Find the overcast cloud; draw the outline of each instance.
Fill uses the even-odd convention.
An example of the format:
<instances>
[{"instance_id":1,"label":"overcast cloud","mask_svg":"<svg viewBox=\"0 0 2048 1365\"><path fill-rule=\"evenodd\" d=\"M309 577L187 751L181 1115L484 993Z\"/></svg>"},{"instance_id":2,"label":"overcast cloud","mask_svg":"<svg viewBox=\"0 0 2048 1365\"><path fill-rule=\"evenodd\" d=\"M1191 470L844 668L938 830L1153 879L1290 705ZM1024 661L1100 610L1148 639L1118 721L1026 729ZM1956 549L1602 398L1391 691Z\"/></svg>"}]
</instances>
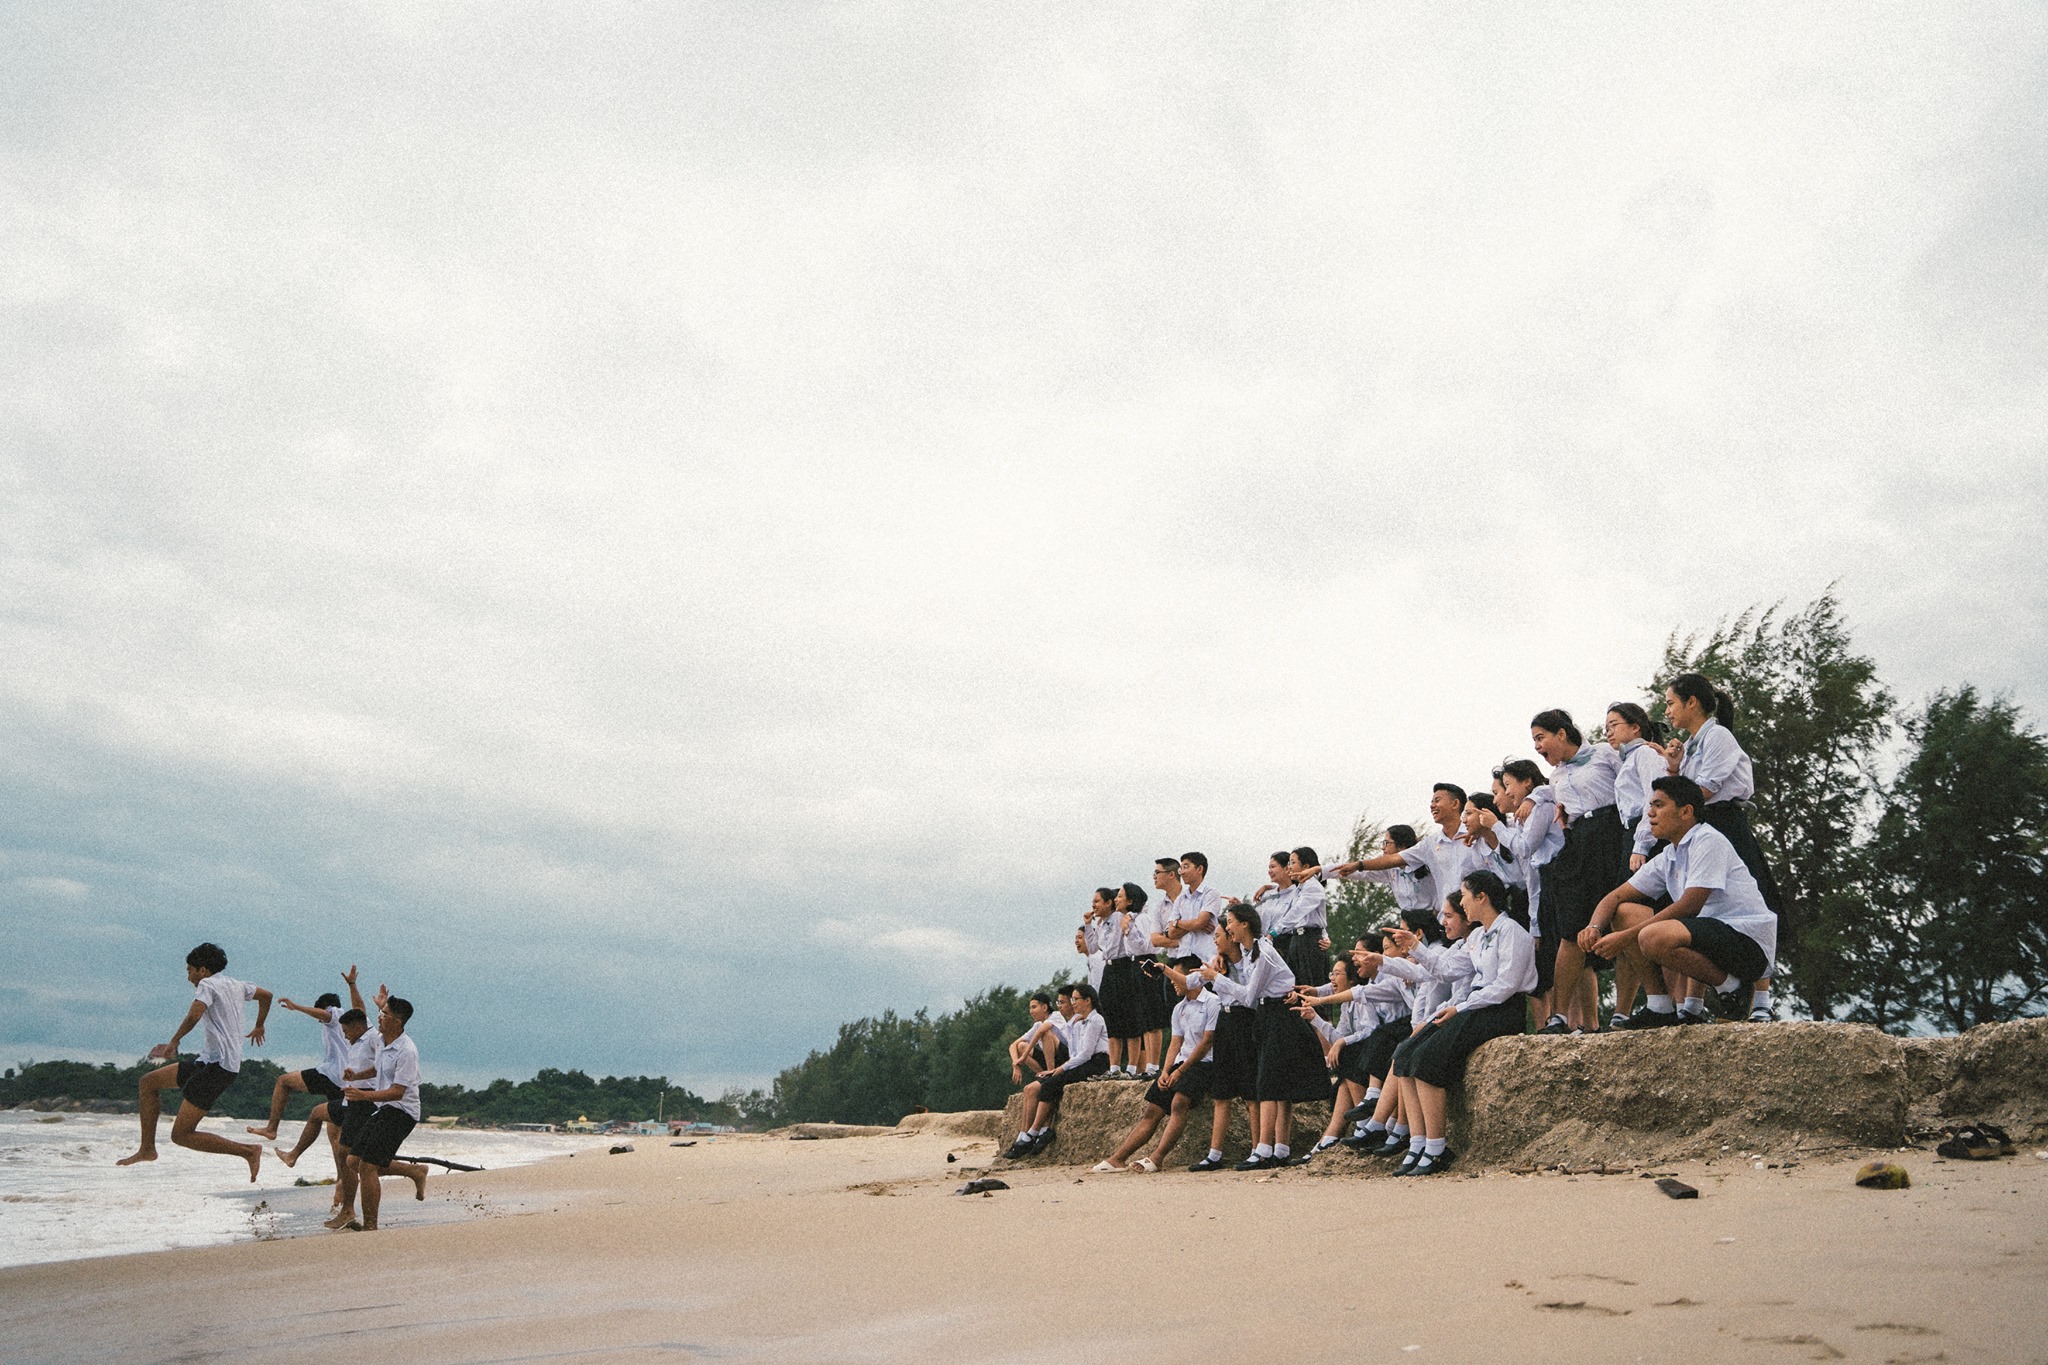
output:
<instances>
[{"instance_id":1,"label":"overcast cloud","mask_svg":"<svg viewBox=\"0 0 2048 1365\"><path fill-rule=\"evenodd\" d=\"M0 26L0 1052L128 1058L165 1036L183 1006L182 952L202 937L227 945L235 972L308 1000L351 960L415 999L429 1070L472 1078L558 1065L667 1073L701 1091L771 1075L861 1012L934 1006L1061 968L1087 889L1199 846L1227 891L1255 885L1271 846L1341 843L1359 811L1410 819L1434 779L1476 780L1549 704L1589 714L1643 686L1666 632L1837 583L1860 643L1904 696L1968 679L2048 715L2042 628L2048 572L2048 14L2039 5L1473 6L430 5L10 5ZM309 1055L313 1033L283 1023L271 1055Z\"/></svg>"}]
</instances>

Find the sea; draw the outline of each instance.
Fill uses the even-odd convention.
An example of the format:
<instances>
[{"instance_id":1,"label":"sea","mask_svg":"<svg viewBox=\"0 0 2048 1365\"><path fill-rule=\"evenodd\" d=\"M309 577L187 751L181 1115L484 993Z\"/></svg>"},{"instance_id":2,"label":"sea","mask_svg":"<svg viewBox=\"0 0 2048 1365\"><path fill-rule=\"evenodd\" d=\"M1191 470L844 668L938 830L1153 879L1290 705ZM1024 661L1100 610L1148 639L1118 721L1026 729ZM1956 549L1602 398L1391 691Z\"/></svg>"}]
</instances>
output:
<instances>
[{"instance_id":1,"label":"sea","mask_svg":"<svg viewBox=\"0 0 2048 1365\"><path fill-rule=\"evenodd\" d=\"M300 1186L294 1182L331 1180L335 1166L324 1136L290 1169L268 1152L257 1183L248 1183L246 1165L226 1157L192 1152L171 1144L169 1115L159 1125L157 1161L127 1168L113 1165L138 1144L138 1121L134 1115L54 1114L0 1110L0 1267L319 1233L334 1193L329 1185ZM603 1150L611 1140L587 1135L421 1128L406 1141L402 1156L427 1155L489 1170ZM435 1188L444 1173L431 1166L424 1206L404 1181L385 1182L384 1222L443 1222L485 1215L483 1205L450 1196L437 1200ZM201 1126L238 1140L251 1140L242 1129L258 1120L216 1117ZM295 1140L303 1124L287 1120L280 1136ZM500 1203L488 1212L518 1211Z\"/></svg>"}]
</instances>

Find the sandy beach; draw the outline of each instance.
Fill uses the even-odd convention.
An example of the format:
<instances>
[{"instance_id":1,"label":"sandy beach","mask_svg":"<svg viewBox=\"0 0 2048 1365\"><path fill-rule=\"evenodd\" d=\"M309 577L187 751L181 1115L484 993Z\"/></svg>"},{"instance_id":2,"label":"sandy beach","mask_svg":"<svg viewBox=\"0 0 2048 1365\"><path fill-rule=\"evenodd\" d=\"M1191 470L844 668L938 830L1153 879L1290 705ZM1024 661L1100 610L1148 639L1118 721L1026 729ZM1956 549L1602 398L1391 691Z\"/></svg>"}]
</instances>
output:
<instances>
[{"instance_id":1,"label":"sandy beach","mask_svg":"<svg viewBox=\"0 0 2048 1365\"><path fill-rule=\"evenodd\" d=\"M1914 1187L1895 1193L1856 1188L1846 1159L1764 1171L1737 1159L1662 1166L1702 1189L1698 1201L1668 1201L1642 1176L1459 1174L1419 1182L1369 1177L1357 1158L1271 1176L1091 1175L1071 1166L1000 1171L1012 1188L985 1198L952 1193L992 1157L992 1142L898 1133L830 1141L730 1138L682 1149L644 1138L630 1155L595 1154L433 1183L430 1206L388 1195L386 1229L0 1270L0 1357L8 1361L267 1361L338 1348L415 1362L628 1361L723 1357L775 1360L1246 1360L1331 1353L1409 1361L2048 1361L2048 1163L2030 1149L1998 1163L1946 1163L1923 1151L1902 1154ZM1183 1306L1205 1285L1214 1315L1192 1316ZM459 1202L471 1221L426 1222Z\"/></svg>"}]
</instances>

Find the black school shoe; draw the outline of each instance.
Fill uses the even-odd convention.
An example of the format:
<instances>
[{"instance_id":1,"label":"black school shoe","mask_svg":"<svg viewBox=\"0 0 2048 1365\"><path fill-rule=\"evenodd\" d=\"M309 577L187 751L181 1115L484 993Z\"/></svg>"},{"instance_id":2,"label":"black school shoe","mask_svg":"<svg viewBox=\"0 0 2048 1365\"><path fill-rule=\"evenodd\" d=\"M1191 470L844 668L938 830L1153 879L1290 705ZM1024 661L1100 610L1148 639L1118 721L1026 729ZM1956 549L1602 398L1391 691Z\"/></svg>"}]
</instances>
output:
<instances>
[{"instance_id":1,"label":"black school shoe","mask_svg":"<svg viewBox=\"0 0 2048 1365\"><path fill-rule=\"evenodd\" d=\"M1340 1139L1340 1145L1359 1153L1370 1154L1371 1150L1378 1147L1384 1139L1385 1135L1384 1131L1376 1131L1351 1136Z\"/></svg>"},{"instance_id":2,"label":"black school shoe","mask_svg":"<svg viewBox=\"0 0 2048 1365\"><path fill-rule=\"evenodd\" d=\"M1545 1027L1537 1031L1540 1036L1558 1036L1567 1035L1573 1032L1572 1027L1568 1021L1561 1016L1553 1015Z\"/></svg>"},{"instance_id":3,"label":"black school shoe","mask_svg":"<svg viewBox=\"0 0 2048 1365\"><path fill-rule=\"evenodd\" d=\"M1004 1160L1021 1160L1033 1154L1036 1149L1033 1140L1020 1136L1001 1154Z\"/></svg>"},{"instance_id":4,"label":"black school shoe","mask_svg":"<svg viewBox=\"0 0 2048 1365\"><path fill-rule=\"evenodd\" d=\"M1392 1174L1398 1177L1410 1176L1416 1173L1415 1169L1421 1158L1421 1153L1409 1150Z\"/></svg>"},{"instance_id":5,"label":"black school shoe","mask_svg":"<svg viewBox=\"0 0 2048 1365\"><path fill-rule=\"evenodd\" d=\"M1376 1111L1378 1102L1376 1099L1361 1102L1347 1110L1343 1117L1343 1122L1348 1125L1371 1119Z\"/></svg>"},{"instance_id":6,"label":"black school shoe","mask_svg":"<svg viewBox=\"0 0 2048 1365\"><path fill-rule=\"evenodd\" d=\"M1637 1031L1676 1026L1681 1022L1677 1011L1658 1012L1644 1005L1631 1014L1610 1022L1610 1031Z\"/></svg>"},{"instance_id":7,"label":"black school shoe","mask_svg":"<svg viewBox=\"0 0 2048 1365\"><path fill-rule=\"evenodd\" d=\"M1212 1158L1205 1156L1188 1167L1189 1171L1195 1173L1206 1173L1226 1169L1227 1164L1222 1158Z\"/></svg>"},{"instance_id":8,"label":"black school shoe","mask_svg":"<svg viewBox=\"0 0 2048 1365\"><path fill-rule=\"evenodd\" d=\"M1455 1159L1455 1154L1447 1147L1443 1152L1433 1156L1423 1154L1411 1169L1400 1173L1418 1177L1426 1176L1440 1173L1448 1169Z\"/></svg>"},{"instance_id":9,"label":"black school shoe","mask_svg":"<svg viewBox=\"0 0 2048 1365\"><path fill-rule=\"evenodd\" d=\"M1272 1157L1261 1157L1253 1155L1236 1164L1232 1169L1242 1172L1258 1171L1277 1168L1283 1163Z\"/></svg>"},{"instance_id":10,"label":"black school shoe","mask_svg":"<svg viewBox=\"0 0 2048 1365\"><path fill-rule=\"evenodd\" d=\"M1409 1151L1409 1137L1395 1135L1389 1130L1376 1146L1364 1150L1366 1155L1376 1157L1393 1157Z\"/></svg>"},{"instance_id":11,"label":"black school shoe","mask_svg":"<svg viewBox=\"0 0 2048 1365\"><path fill-rule=\"evenodd\" d=\"M1736 1022L1748 1021L1754 994L1754 983L1743 982L1733 991L1725 992L1717 988L1708 990L1707 1007L1709 1012L1724 1020Z\"/></svg>"}]
</instances>

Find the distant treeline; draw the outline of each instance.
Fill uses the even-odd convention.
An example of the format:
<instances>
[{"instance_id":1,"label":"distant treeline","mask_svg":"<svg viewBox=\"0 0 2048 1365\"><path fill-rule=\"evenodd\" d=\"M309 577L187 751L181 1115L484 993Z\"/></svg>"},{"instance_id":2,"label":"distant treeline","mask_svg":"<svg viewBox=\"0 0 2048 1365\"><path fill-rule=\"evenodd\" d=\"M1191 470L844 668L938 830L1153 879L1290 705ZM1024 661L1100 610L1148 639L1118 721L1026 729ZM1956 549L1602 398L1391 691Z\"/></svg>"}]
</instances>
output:
<instances>
[{"instance_id":1,"label":"distant treeline","mask_svg":"<svg viewBox=\"0 0 2048 1365\"><path fill-rule=\"evenodd\" d=\"M594 1122L633 1121L663 1117L747 1127L764 1126L766 1102L760 1091L707 1100L661 1077L592 1077L580 1071L544 1069L529 1081L495 1080L482 1089L428 1083L421 1086L424 1111L433 1116L454 1116L472 1124L563 1123L586 1117ZM26 1063L0 1074L0 1107L11 1107L32 1101L57 1099L135 1101L140 1077L161 1063L141 1061L125 1067L58 1060ZM246 1058L237 1079L215 1106L215 1112L242 1117L266 1116L275 1080L285 1069L267 1060ZM286 1121L303 1120L319 1100L297 1092L288 1098Z\"/></svg>"}]
</instances>

